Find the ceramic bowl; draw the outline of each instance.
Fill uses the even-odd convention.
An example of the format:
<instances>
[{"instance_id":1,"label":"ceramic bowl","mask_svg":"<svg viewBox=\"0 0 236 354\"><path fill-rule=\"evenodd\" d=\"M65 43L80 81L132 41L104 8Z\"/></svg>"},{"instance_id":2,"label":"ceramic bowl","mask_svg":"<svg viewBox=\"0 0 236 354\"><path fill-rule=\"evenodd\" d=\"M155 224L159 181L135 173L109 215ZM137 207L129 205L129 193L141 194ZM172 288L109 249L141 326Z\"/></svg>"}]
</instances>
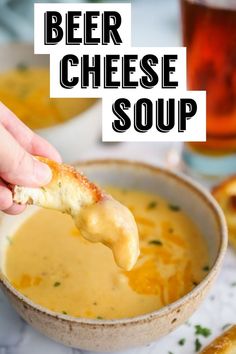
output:
<instances>
[{"instance_id":1,"label":"ceramic bowl","mask_svg":"<svg viewBox=\"0 0 236 354\"><path fill-rule=\"evenodd\" d=\"M94 320L82 318L75 318L50 311L34 303L13 288L4 275L4 257L9 238L24 220L31 214L35 212L35 208L29 206L23 214L14 217L3 215L0 225L0 266L2 277L0 284L4 292L18 313L30 324L42 333L51 338L66 345L92 351L115 351L147 344L167 334L188 319L201 303L212 286L221 267L227 244L227 230L225 220L221 210L216 202L209 193L190 180L167 170L136 162L109 160L95 161L79 164L78 168L82 171L92 180L103 185L112 185L124 188L131 188L144 191L162 196L174 204L179 205L198 226L204 236L209 249L210 261L210 271L202 281L189 293L175 302L159 310L136 317L113 320Z\"/></svg>"},{"instance_id":2,"label":"ceramic bowl","mask_svg":"<svg viewBox=\"0 0 236 354\"><path fill-rule=\"evenodd\" d=\"M102 113L101 102L99 98L94 104L80 114L65 122L48 128L38 129L36 132L45 138L55 146L60 152L65 162L72 162L79 158L80 154L86 151L96 143L101 136L101 117ZM34 55L33 45L29 43L10 43L12 44L0 45L0 72L15 68L18 64L23 63L29 66L48 66L49 60L49 55Z\"/></svg>"}]
</instances>

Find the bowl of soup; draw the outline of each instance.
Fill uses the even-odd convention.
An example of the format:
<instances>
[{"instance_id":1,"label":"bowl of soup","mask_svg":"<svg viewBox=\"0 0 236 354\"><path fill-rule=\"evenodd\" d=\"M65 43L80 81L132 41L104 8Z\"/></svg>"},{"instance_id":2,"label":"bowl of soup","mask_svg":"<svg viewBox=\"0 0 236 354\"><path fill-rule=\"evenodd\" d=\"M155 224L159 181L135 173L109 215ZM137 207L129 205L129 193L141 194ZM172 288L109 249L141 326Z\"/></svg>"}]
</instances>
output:
<instances>
[{"instance_id":1,"label":"bowl of soup","mask_svg":"<svg viewBox=\"0 0 236 354\"><path fill-rule=\"evenodd\" d=\"M81 153L88 149L96 143L100 137L101 133L101 100L93 98L50 98L49 87L50 86L49 69L48 63L49 59L49 55L34 55L33 49L33 45L25 43L1 45L0 56L0 100L12 110L25 124L52 143L60 152L64 160L69 162L79 158Z\"/></svg>"},{"instance_id":2,"label":"bowl of soup","mask_svg":"<svg viewBox=\"0 0 236 354\"><path fill-rule=\"evenodd\" d=\"M227 230L225 220L221 210L212 196L201 187L187 178L164 169L140 163L117 160L102 160L77 164L76 167L130 209L134 216L138 227L140 243L140 255L136 264L132 270L126 271L116 265L110 249L100 243L91 243L83 238L70 217L55 211L33 207L29 207L21 214L14 217L2 214L0 226L0 251L1 287L18 313L32 326L49 337L66 345L92 351L116 351L149 343L167 334L188 319L201 303L213 284L220 269L227 244Z\"/></svg>"}]
</instances>

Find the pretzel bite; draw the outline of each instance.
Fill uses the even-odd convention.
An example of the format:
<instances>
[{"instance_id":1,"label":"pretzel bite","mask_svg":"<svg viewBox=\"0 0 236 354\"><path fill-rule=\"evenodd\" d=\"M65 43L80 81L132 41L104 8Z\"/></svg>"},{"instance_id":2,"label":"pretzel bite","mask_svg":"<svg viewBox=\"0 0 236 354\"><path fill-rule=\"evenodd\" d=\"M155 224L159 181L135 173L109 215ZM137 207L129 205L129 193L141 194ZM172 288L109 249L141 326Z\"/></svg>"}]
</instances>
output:
<instances>
[{"instance_id":1,"label":"pretzel bite","mask_svg":"<svg viewBox=\"0 0 236 354\"><path fill-rule=\"evenodd\" d=\"M226 219L228 227L229 233L229 239L231 243L235 248L236 246L236 176L232 176L214 188L213 187L212 193L220 205L224 212Z\"/></svg>"},{"instance_id":2,"label":"pretzel bite","mask_svg":"<svg viewBox=\"0 0 236 354\"><path fill-rule=\"evenodd\" d=\"M236 354L236 325L235 325L218 337L208 346L200 353L202 354Z\"/></svg>"},{"instance_id":3,"label":"pretzel bite","mask_svg":"<svg viewBox=\"0 0 236 354\"><path fill-rule=\"evenodd\" d=\"M13 201L19 204L33 204L45 208L54 209L71 215L82 236L92 242L100 242L112 249L117 265L126 270L130 270L135 264L139 255L139 242L137 226L134 218L130 210L107 194L94 184L90 182L87 178L71 166L54 162L42 157L36 157L41 161L47 164L51 168L53 177L49 184L40 188L31 188L17 185L13 187Z\"/></svg>"}]
</instances>

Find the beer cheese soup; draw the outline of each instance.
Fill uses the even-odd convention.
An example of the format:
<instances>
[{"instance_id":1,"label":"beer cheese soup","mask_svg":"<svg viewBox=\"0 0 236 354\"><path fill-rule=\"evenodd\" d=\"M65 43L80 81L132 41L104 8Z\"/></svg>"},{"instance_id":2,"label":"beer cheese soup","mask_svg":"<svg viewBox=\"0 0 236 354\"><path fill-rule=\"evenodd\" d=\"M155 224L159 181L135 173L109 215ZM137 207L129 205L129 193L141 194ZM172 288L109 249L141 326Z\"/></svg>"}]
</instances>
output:
<instances>
[{"instance_id":1,"label":"beer cheese soup","mask_svg":"<svg viewBox=\"0 0 236 354\"><path fill-rule=\"evenodd\" d=\"M207 248L204 239L189 217L185 215L178 205L173 205L158 196L134 190L123 190L111 187L106 189L115 198L128 207L135 216L139 231L141 252L137 263L131 271L124 271L115 264L111 250L101 244L92 243L82 238L71 217L51 210L39 210L23 223L12 237L7 248L5 264L6 274L13 286L36 303L54 311L72 316L99 319L112 319L130 317L151 312L171 303L186 294L201 281L209 269Z\"/></svg>"},{"instance_id":2,"label":"beer cheese soup","mask_svg":"<svg viewBox=\"0 0 236 354\"><path fill-rule=\"evenodd\" d=\"M10 109L28 126L33 129L37 129L52 126L65 121L79 114L92 105L96 100L92 98L69 98L64 99L60 98L50 98L49 89L49 71L47 68L27 67L23 65L19 65L16 69L9 70L0 74L0 100Z\"/></svg>"}]
</instances>

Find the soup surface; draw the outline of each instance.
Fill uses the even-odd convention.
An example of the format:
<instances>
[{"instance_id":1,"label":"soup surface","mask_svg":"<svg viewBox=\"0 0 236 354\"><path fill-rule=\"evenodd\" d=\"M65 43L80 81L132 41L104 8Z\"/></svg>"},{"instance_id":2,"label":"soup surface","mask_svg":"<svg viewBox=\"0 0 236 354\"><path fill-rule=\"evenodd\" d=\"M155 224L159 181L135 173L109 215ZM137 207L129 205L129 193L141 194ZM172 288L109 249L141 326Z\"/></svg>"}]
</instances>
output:
<instances>
[{"instance_id":1,"label":"soup surface","mask_svg":"<svg viewBox=\"0 0 236 354\"><path fill-rule=\"evenodd\" d=\"M177 205L173 205L159 197L139 191L129 190L123 190L111 187L106 189L118 200L130 208L134 215L139 229L141 254L135 267L129 272L119 268L115 263L110 249L101 244L94 244L82 238L69 216L50 210L40 210L24 222L13 236L7 250L5 268L6 274L11 283L21 292L35 302L54 311L78 317L114 319L135 316L156 310L176 300L188 292L202 280L209 268L207 247L203 238L196 226L181 210Z\"/></svg>"},{"instance_id":2,"label":"soup surface","mask_svg":"<svg viewBox=\"0 0 236 354\"><path fill-rule=\"evenodd\" d=\"M47 68L18 66L20 67L6 72L0 73L0 100L8 107L28 126L33 129L45 128L65 121L77 115L88 108L95 102L95 98L68 98L64 99L60 98L50 98L49 89L49 71Z\"/></svg>"}]
</instances>

